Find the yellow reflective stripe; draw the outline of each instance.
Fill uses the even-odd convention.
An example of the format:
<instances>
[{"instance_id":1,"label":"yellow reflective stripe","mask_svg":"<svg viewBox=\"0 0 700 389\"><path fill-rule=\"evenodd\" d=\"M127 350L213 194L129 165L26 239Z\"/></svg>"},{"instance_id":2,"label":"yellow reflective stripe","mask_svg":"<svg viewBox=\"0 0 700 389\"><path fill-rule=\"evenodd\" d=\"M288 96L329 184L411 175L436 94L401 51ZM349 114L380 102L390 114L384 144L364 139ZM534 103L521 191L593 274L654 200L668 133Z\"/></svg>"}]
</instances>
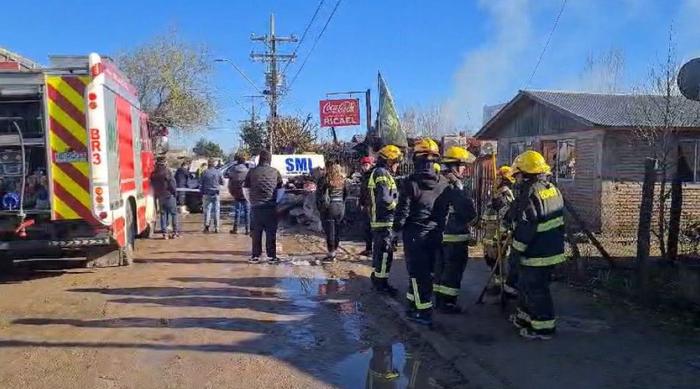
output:
<instances>
[{"instance_id":1,"label":"yellow reflective stripe","mask_svg":"<svg viewBox=\"0 0 700 389\"><path fill-rule=\"evenodd\" d=\"M390 227L392 226L392 222L371 222L370 224L371 228L385 228Z\"/></svg>"},{"instance_id":2,"label":"yellow reflective stripe","mask_svg":"<svg viewBox=\"0 0 700 389\"><path fill-rule=\"evenodd\" d=\"M562 253L563 254L559 254L547 257L523 258L521 260L521 264L527 266L535 266L533 267L542 266L549 266L558 264L566 260L566 256Z\"/></svg>"},{"instance_id":3,"label":"yellow reflective stripe","mask_svg":"<svg viewBox=\"0 0 700 389\"><path fill-rule=\"evenodd\" d=\"M425 302L421 302L420 294L418 290L418 287L417 282L415 278L411 278L412 285L413 289L413 293L415 297L415 304L416 308L420 310L423 309L427 309L432 308L432 303L431 301Z\"/></svg>"},{"instance_id":4,"label":"yellow reflective stripe","mask_svg":"<svg viewBox=\"0 0 700 389\"><path fill-rule=\"evenodd\" d=\"M382 253L382 260L379 272L375 271L373 271L375 278L388 278L389 276L387 269L388 261L388 253L384 252L386 253Z\"/></svg>"},{"instance_id":5,"label":"yellow reflective stripe","mask_svg":"<svg viewBox=\"0 0 700 389\"><path fill-rule=\"evenodd\" d=\"M542 223L537 224L537 232L545 232L564 225L564 219L562 215L558 217Z\"/></svg>"},{"instance_id":6,"label":"yellow reflective stripe","mask_svg":"<svg viewBox=\"0 0 700 389\"><path fill-rule=\"evenodd\" d=\"M451 296L455 297L459 295L459 289L455 288L448 287L440 284L440 288L436 291L444 295Z\"/></svg>"},{"instance_id":7,"label":"yellow reflective stripe","mask_svg":"<svg viewBox=\"0 0 700 389\"><path fill-rule=\"evenodd\" d=\"M512 242L512 248L518 251L521 252L527 251L526 250L528 246L525 244L521 242L514 239Z\"/></svg>"},{"instance_id":8,"label":"yellow reflective stripe","mask_svg":"<svg viewBox=\"0 0 700 389\"><path fill-rule=\"evenodd\" d=\"M411 292L407 292L406 297L409 301L415 301L415 297L414 296Z\"/></svg>"},{"instance_id":9,"label":"yellow reflective stripe","mask_svg":"<svg viewBox=\"0 0 700 389\"><path fill-rule=\"evenodd\" d=\"M389 205L387 208L389 210L394 210L396 208L397 204L397 202L395 201L390 204Z\"/></svg>"},{"instance_id":10,"label":"yellow reflective stripe","mask_svg":"<svg viewBox=\"0 0 700 389\"><path fill-rule=\"evenodd\" d=\"M445 234L444 233L442 242L464 242L469 240L470 236L469 234Z\"/></svg>"},{"instance_id":11,"label":"yellow reflective stripe","mask_svg":"<svg viewBox=\"0 0 700 389\"><path fill-rule=\"evenodd\" d=\"M494 221L498 220L498 216L496 215L482 215L482 220L490 221Z\"/></svg>"},{"instance_id":12,"label":"yellow reflective stripe","mask_svg":"<svg viewBox=\"0 0 700 389\"><path fill-rule=\"evenodd\" d=\"M532 320L530 321L531 327L536 330L550 329L554 329L556 324L554 319L552 320L544 320L546 321Z\"/></svg>"},{"instance_id":13,"label":"yellow reflective stripe","mask_svg":"<svg viewBox=\"0 0 700 389\"><path fill-rule=\"evenodd\" d=\"M374 173L375 171L373 170L370 175L368 182L368 188L372 188L376 187L374 177Z\"/></svg>"}]
</instances>

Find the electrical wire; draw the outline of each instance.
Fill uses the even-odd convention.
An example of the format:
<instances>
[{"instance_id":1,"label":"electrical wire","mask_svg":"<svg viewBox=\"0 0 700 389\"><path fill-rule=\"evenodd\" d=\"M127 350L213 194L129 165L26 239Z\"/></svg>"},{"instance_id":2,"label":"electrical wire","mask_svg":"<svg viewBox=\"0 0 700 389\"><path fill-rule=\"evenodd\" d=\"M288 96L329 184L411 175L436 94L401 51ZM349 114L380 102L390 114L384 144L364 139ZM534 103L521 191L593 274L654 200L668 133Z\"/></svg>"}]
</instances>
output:
<instances>
[{"instance_id":1,"label":"electrical wire","mask_svg":"<svg viewBox=\"0 0 700 389\"><path fill-rule=\"evenodd\" d=\"M303 32L301 37L299 41L292 54L293 58L297 53L305 39L310 28L314 22L319 12L323 5L325 0L321 0L318 5L315 11ZM291 63L291 61L287 61L282 71L283 75Z\"/></svg>"},{"instance_id":2,"label":"electrical wire","mask_svg":"<svg viewBox=\"0 0 700 389\"><path fill-rule=\"evenodd\" d=\"M314 41L312 46L310 50L304 59L300 67L295 74L287 87L285 92L290 90L295 81L303 69L309 58L313 52L317 44L323 35L331 21L339 6L342 0L337 0L336 4L319 34Z\"/></svg>"},{"instance_id":3,"label":"electrical wire","mask_svg":"<svg viewBox=\"0 0 700 389\"><path fill-rule=\"evenodd\" d=\"M526 84L525 89L529 87L542 61L544 55L549 45L553 35L556 29L566 6L568 0L563 0L561 7L548 36L542 51L540 54L535 66Z\"/></svg>"}]
</instances>

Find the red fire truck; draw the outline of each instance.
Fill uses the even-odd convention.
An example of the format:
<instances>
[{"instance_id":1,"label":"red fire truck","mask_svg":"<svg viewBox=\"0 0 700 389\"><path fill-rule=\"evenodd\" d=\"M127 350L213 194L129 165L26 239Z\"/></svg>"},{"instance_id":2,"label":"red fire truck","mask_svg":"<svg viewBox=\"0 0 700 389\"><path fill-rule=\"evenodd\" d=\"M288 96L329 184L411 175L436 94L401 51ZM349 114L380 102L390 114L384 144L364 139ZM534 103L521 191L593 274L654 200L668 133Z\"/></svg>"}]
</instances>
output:
<instances>
[{"instance_id":1,"label":"red fire truck","mask_svg":"<svg viewBox=\"0 0 700 389\"><path fill-rule=\"evenodd\" d=\"M131 264L136 237L148 237L154 229L155 208L149 178L154 166L154 157L147 117L141 110L135 88L110 60L97 54L87 57L52 57L52 67L27 71L0 72L0 263L6 266L16 259L85 257L88 265L126 265Z\"/></svg>"}]
</instances>

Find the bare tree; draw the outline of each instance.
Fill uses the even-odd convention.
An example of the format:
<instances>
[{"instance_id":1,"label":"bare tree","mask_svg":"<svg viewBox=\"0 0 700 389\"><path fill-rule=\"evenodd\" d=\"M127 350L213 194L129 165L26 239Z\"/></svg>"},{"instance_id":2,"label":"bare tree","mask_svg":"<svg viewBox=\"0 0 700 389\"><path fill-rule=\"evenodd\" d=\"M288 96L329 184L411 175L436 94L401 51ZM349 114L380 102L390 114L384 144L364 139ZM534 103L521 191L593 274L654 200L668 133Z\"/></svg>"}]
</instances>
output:
<instances>
[{"instance_id":1,"label":"bare tree","mask_svg":"<svg viewBox=\"0 0 700 389\"><path fill-rule=\"evenodd\" d=\"M679 129L700 126L700 112L697 104L680 95L677 85L677 77L679 66L671 33L669 39L668 49L664 60L650 70L648 79L650 83L642 88L635 89L635 97L628 108L632 121L635 125L632 141L637 145L641 145L647 152L646 157L653 158L657 164L657 173L658 192L656 196L657 208L657 215L656 226L652 229L652 233L658 242L662 257L667 257L667 248L666 244L668 220L667 211L667 202L670 198L669 179L677 163L678 135Z\"/></svg>"},{"instance_id":2,"label":"bare tree","mask_svg":"<svg viewBox=\"0 0 700 389\"><path fill-rule=\"evenodd\" d=\"M623 79L625 64L624 52L620 48L612 47L606 51L597 55L590 53L586 59L583 70L580 75L580 80L581 88L586 91L593 92L612 93L621 92L624 88L623 83Z\"/></svg>"},{"instance_id":3,"label":"bare tree","mask_svg":"<svg viewBox=\"0 0 700 389\"><path fill-rule=\"evenodd\" d=\"M151 121L160 125L186 131L197 130L210 124L215 116L215 101L209 78L211 74L211 63L206 48L181 41L175 31L156 37L150 42L118 56L118 64L137 88L142 107L149 115Z\"/></svg>"},{"instance_id":4,"label":"bare tree","mask_svg":"<svg viewBox=\"0 0 700 389\"><path fill-rule=\"evenodd\" d=\"M456 126L448 118L442 106L436 105L425 107L411 107L402 112L401 119L401 123L402 127L406 132L408 136L422 136L437 139L444 135L457 132Z\"/></svg>"}]
</instances>

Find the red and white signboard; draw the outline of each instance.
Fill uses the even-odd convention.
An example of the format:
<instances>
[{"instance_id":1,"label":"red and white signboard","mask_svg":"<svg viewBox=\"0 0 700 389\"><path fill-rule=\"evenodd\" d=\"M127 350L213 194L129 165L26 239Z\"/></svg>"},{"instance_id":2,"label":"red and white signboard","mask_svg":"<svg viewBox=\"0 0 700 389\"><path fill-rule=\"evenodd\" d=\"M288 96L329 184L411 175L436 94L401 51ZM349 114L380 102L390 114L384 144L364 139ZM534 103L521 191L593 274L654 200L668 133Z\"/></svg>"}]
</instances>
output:
<instances>
[{"instance_id":1,"label":"red and white signboard","mask_svg":"<svg viewBox=\"0 0 700 389\"><path fill-rule=\"evenodd\" d=\"M360 124L359 99L338 99L334 100L320 100L320 111L321 127L335 127L361 125Z\"/></svg>"}]
</instances>

